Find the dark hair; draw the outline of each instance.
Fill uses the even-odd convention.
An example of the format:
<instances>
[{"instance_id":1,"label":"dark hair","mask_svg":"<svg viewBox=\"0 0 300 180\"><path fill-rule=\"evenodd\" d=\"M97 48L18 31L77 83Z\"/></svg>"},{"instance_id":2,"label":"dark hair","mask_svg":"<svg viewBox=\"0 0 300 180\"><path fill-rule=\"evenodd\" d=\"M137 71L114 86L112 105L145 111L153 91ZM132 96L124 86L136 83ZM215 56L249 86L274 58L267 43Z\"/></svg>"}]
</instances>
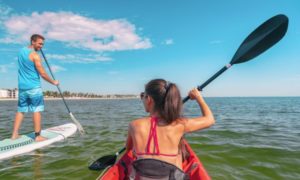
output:
<instances>
[{"instance_id":1,"label":"dark hair","mask_svg":"<svg viewBox=\"0 0 300 180\"><path fill-rule=\"evenodd\" d=\"M179 89L177 88L176 84L167 81L163 79L154 79L147 83L145 87L145 94L151 96L154 101L154 110L158 112L162 119L166 121L167 125L171 123L175 120L181 117L182 109L182 101Z\"/></svg>"},{"instance_id":2,"label":"dark hair","mask_svg":"<svg viewBox=\"0 0 300 180\"><path fill-rule=\"evenodd\" d=\"M45 39L42 35L37 34L33 34L30 39L31 45L32 43L32 41L36 41L38 39L46 40Z\"/></svg>"}]
</instances>

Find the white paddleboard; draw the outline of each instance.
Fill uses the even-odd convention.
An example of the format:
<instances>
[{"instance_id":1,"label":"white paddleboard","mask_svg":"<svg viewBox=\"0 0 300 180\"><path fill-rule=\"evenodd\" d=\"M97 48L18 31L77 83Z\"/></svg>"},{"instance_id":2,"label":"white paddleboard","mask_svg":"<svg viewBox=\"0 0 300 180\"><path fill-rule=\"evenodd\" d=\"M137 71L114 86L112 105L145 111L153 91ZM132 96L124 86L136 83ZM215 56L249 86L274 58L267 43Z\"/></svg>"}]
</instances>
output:
<instances>
[{"instance_id":1,"label":"white paddleboard","mask_svg":"<svg viewBox=\"0 0 300 180\"><path fill-rule=\"evenodd\" d=\"M42 136L47 138L47 140L39 142L35 142L35 135L34 133L30 133L25 135L21 135L18 139L13 140L9 139L5 139L1 141L0 142L0 160L12 157L18 155L30 152L37 149L47 146L55 142L63 140L72 135L77 131L77 129L76 125L72 123L62 125L58 126L49 128L41 131Z\"/></svg>"}]
</instances>

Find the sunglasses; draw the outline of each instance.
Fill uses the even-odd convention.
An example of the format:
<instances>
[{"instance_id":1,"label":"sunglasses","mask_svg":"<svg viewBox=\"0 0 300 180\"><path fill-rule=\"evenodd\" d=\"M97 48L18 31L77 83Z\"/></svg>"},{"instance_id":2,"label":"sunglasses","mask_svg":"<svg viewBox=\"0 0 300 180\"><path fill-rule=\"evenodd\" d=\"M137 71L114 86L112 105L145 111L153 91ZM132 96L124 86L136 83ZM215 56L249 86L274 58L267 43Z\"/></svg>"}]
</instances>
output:
<instances>
[{"instance_id":1,"label":"sunglasses","mask_svg":"<svg viewBox=\"0 0 300 180\"><path fill-rule=\"evenodd\" d=\"M140 99L143 99L148 96L144 93L146 92L141 92L140 95Z\"/></svg>"}]
</instances>

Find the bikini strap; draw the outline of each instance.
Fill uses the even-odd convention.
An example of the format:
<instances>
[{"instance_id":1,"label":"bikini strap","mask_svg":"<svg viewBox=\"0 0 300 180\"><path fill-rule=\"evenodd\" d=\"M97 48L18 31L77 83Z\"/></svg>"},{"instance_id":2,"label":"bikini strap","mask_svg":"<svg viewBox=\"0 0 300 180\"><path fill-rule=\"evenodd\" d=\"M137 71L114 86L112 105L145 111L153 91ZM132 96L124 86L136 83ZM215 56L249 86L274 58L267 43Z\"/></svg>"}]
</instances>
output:
<instances>
[{"instance_id":1,"label":"bikini strap","mask_svg":"<svg viewBox=\"0 0 300 180\"><path fill-rule=\"evenodd\" d=\"M146 154L152 154L158 155L160 154L159 150L157 134L157 129L156 131L157 123L158 119L157 118L153 116L152 118L151 116L151 124L149 133L148 140L146 148ZM154 152L152 153L150 151L150 145L153 138L154 146Z\"/></svg>"}]
</instances>

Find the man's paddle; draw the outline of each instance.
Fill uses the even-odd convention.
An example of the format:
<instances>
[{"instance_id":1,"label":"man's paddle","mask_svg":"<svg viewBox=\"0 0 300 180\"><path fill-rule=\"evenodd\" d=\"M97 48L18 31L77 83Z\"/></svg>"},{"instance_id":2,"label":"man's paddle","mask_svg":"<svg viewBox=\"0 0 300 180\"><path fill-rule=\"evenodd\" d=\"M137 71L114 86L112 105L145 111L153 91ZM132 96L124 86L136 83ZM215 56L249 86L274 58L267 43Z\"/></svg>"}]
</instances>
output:
<instances>
[{"instance_id":1,"label":"man's paddle","mask_svg":"<svg viewBox=\"0 0 300 180\"><path fill-rule=\"evenodd\" d=\"M57 88L64 103L64 104L66 107L71 118L76 125L81 135L83 135L85 133L84 130L79 122L74 116L70 110L66 102L59 86L57 86ZM42 50L42 49L40 50L43 57L49 70L51 75L54 80L55 80L54 74L53 74L49 64Z\"/></svg>"},{"instance_id":2,"label":"man's paddle","mask_svg":"<svg viewBox=\"0 0 300 180\"><path fill-rule=\"evenodd\" d=\"M288 26L288 18L284 15L280 14L271 18L265 22L253 31L243 42L240 46L235 54L229 64L225 66L204 83L196 88L200 91L221 74L233 65L246 62L252 59L265 51L274 45L281 40L286 33ZM117 157L119 153L124 151L126 149L124 148L119 152L115 154L117 155L112 155L104 156L98 159L89 166L89 169L94 170L101 170L109 166L113 165L116 161ZM189 99L189 95L183 99L183 104Z\"/></svg>"}]
</instances>

